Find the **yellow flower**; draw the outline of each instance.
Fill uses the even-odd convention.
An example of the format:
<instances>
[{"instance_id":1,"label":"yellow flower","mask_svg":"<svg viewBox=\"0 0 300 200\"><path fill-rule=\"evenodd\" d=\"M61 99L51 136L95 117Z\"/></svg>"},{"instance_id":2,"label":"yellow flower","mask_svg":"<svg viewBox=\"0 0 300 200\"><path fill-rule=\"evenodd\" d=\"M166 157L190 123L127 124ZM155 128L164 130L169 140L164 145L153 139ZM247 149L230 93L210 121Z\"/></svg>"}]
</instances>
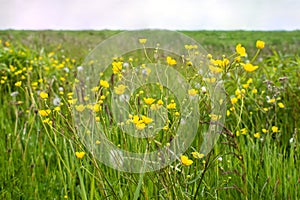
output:
<instances>
[{"instance_id":1,"label":"yellow flower","mask_svg":"<svg viewBox=\"0 0 300 200\"><path fill-rule=\"evenodd\" d=\"M150 105L154 103L155 101L155 99L153 98L144 98L144 102L148 105Z\"/></svg>"},{"instance_id":2,"label":"yellow flower","mask_svg":"<svg viewBox=\"0 0 300 200\"><path fill-rule=\"evenodd\" d=\"M265 45L265 42L260 40L257 40L256 43L256 47L259 49L263 49Z\"/></svg>"},{"instance_id":3,"label":"yellow flower","mask_svg":"<svg viewBox=\"0 0 300 200\"><path fill-rule=\"evenodd\" d=\"M244 129L241 129L241 132L244 136L247 132L247 129L246 128L242 128Z\"/></svg>"},{"instance_id":4,"label":"yellow flower","mask_svg":"<svg viewBox=\"0 0 300 200\"><path fill-rule=\"evenodd\" d=\"M85 155L85 152L81 151L82 152L75 152L75 154L78 159L82 159Z\"/></svg>"},{"instance_id":5,"label":"yellow flower","mask_svg":"<svg viewBox=\"0 0 300 200\"><path fill-rule=\"evenodd\" d=\"M190 89L189 91L188 89L188 93L190 96L194 96L197 95L198 91L194 89Z\"/></svg>"},{"instance_id":6,"label":"yellow flower","mask_svg":"<svg viewBox=\"0 0 300 200\"><path fill-rule=\"evenodd\" d=\"M147 41L147 39L145 38L140 38L139 41L140 44L145 44Z\"/></svg>"},{"instance_id":7,"label":"yellow flower","mask_svg":"<svg viewBox=\"0 0 300 200\"><path fill-rule=\"evenodd\" d=\"M116 87L114 87L114 90L116 94L120 95L124 93L125 92L126 86L122 84L121 84Z\"/></svg>"},{"instance_id":8,"label":"yellow flower","mask_svg":"<svg viewBox=\"0 0 300 200\"><path fill-rule=\"evenodd\" d=\"M220 115L213 114L209 114L209 118L210 117L212 121L216 121L220 119L222 116Z\"/></svg>"},{"instance_id":9,"label":"yellow flower","mask_svg":"<svg viewBox=\"0 0 300 200\"><path fill-rule=\"evenodd\" d=\"M142 119L145 124L150 124L153 120L151 118L144 116L142 116Z\"/></svg>"},{"instance_id":10,"label":"yellow flower","mask_svg":"<svg viewBox=\"0 0 300 200\"><path fill-rule=\"evenodd\" d=\"M246 49L244 47L243 48L241 44L238 44L236 47L236 51L239 55L243 57L246 56Z\"/></svg>"},{"instance_id":11,"label":"yellow flower","mask_svg":"<svg viewBox=\"0 0 300 200\"><path fill-rule=\"evenodd\" d=\"M49 123L50 124L51 123L49 118L47 118L41 121L44 123Z\"/></svg>"},{"instance_id":12,"label":"yellow flower","mask_svg":"<svg viewBox=\"0 0 300 200\"><path fill-rule=\"evenodd\" d=\"M169 55L167 58L167 64L171 66L174 65L178 64L177 63L175 59L172 59Z\"/></svg>"},{"instance_id":13,"label":"yellow flower","mask_svg":"<svg viewBox=\"0 0 300 200\"><path fill-rule=\"evenodd\" d=\"M279 102L278 104L279 108L284 108L285 107L283 103Z\"/></svg>"},{"instance_id":14,"label":"yellow flower","mask_svg":"<svg viewBox=\"0 0 300 200\"><path fill-rule=\"evenodd\" d=\"M48 94L45 92L40 92L40 97L43 99L47 99L48 98Z\"/></svg>"},{"instance_id":15,"label":"yellow flower","mask_svg":"<svg viewBox=\"0 0 300 200\"><path fill-rule=\"evenodd\" d=\"M252 92L253 94L257 94L257 89L255 88L251 90L253 91Z\"/></svg>"},{"instance_id":16,"label":"yellow flower","mask_svg":"<svg viewBox=\"0 0 300 200\"><path fill-rule=\"evenodd\" d=\"M251 78L250 77L247 81L247 84L249 84L253 83L253 79Z\"/></svg>"},{"instance_id":17,"label":"yellow flower","mask_svg":"<svg viewBox=\"0 0 300 200\"><path fill-rule=\"evenodd\" d=\"M258 66L254 66L250 63L245 63L247 64L243 64L243 66L244 70L248 72L252 72L256 70L257 68L258 70Z\"/></svg>"},{"instance_id":18,"label":"yellow flower","mask_svg":"<svg viewBox=\"0 0 300 200\"><path fill-rule=\"evenodd\" d=\"M204 78L204 82L205 81L209 83L213 83L216 82L216 78L214 77L210 77L212 78Z\"/></svg>"},{"instance_id":19,"label":"yellow flower","mask_svg":"<svg viewBox=\"0 0 300 200\"><path fill-rule=\"evenodd\" d=\"M138 124L139 122L139 116L137 115L132 116L134 117L130 116L131 119L132 117L132 121L134 124Z\"/></svg>"},{"instance_id":20,"label":"yellow flower","mask_svg":"<svg viewBox=\"0 0 300 200\"><path fill-rule=\"evenodd\" d=\"M119 72L122 70L122 66L123 62L113 62L112 65L112 69L114 74L120 73Z\"/></svg>"},{"instance_id":21,"label":"yellow flower","mask_svg":"<svg viewBox=\"0 0 300 200\"><path fill-rule=\"evenodd\" d=\"M137 123L136 125L135 123L137 130L143 130L146 126L146 124L144 123Z\"/></svg>"},{"instance_id":22,"label":"yellow flower","mask_svg":"<svg viewBox=\"0 0 300 200\"><path fill-rule=\"evenodd\" d=\"M15 85L16 87L20 87L22 85L22 81L19 81L15 83Z\"/></svg>"},{"instance_id":23,"label":"yellow flower","mask_svg":"<svg viewBox=\"0 0 300 200\"><path fill-rule=\"evenodd\" d=\"M228 65L229 65L230 61L226 58L224 58L222 62L222 65L220 66L225 67Z\"/></svg>"},{"instance_id":24,"label":"yellow flower","mask_svg":"<svg viewBox=\"0 0 300 200\"><path fill-rule=\"evenodd\" d=\"M235 97L234 97L232 98L231 99L231 103L234 104L239 100Z\"/></svg>"},{"instance_id":25,"label":"yellow flower","mask_svg":"<svg viewBox=\"0 0 300 200\"><path fill-rule=\"evenodd\" d=\"M171 99L171 103L167 105L167 109L176 109L176 104L173 99L172 101Z\"/></svg>"},{"instance_id":26,"label":"yellow flower","mask_svg":"<svg viewBox=\"0 0 300 200\"><path fill-rule=\"evenodd\" d=\"M207 54L207 58L210 59L212 59L212 54Z\"/></svg>"},{"instance_id":27,"label":"yellow flower","mask_svg":"<svg viewBox=\"0 0 300 200\"><path fill-rule=\"evenodd\" d=\"M279 131L277 126L272 126L272 131L273 133L277 133Z\"/></svg>"},{"instance_id":28,"label":"yellow flower","mask_svg":"<svg viewBox=\"0 0 300 200\"><path fill-rule=\"evenodd\" d=\"M162 106L163 105L156 104L152 104L150 108L152 110L157 110L161 108Z\"/></svg>"},{"instance_id":29,"label":"yellow flower","mask_svg":"<svg viewBox=\"0 0 300 200\"><path fill-rule=\"evenodd\" d=\"M100 86L101 86L105 88L109 88L109 83L108 82L104 80L100 80Z\"/></svg>"},{"instance_id":30,"label":"yellow flower","mask_svg":"<svg viewBox=\"0 0 300 200\"><path fill-rule=\"evenodd\" d=\"M95 112L99 112L101 109L101 108L99 104L95 104L93 107L93 111Z\"/></svg>"},{"instance_id":31,"label":"yellow flower","mask_svg":"<svg viewBox=\"0 0 300 200\"><path fill-rule=\"evenodd\" d=\"M188 156L181 155L181 161L183 165L188 166L192 164L194 162L187 157Z\"/></svg>"},{"instance_id":32,"label":"yellow flower","mask_svg":"<svg viewBox=\"0 0 300 200\"><path fill-rule=\"evenodd\" d=\"M236 131L236 136L240 136L240 131Z\"/></svg>"},{"instance_id":33,"label":"yellow flower","mask_svg":"<svg viewBox=\"0 0 300 200\"><path fill-rule=\"evenodd\" d=\"M160 98L157 102L158 105L163 105L163 102Z\"/></svg>"},{"instance_id":34,"label":"yellow flower","mask_svg":"<svg viewBox=\"0 0 300 200\"><path fill-rule=\"evenodd\" d=\"M77 101L77 99L71 99L67 101L69 102L68 103L71 105L75 104Z\"/></svg>"},{"instance_id":35,"label":"yellow flower","mask_svg":"<svg viewBox=\"0 0 300 200\"><path fill-rule=\"evenodd\" d=\"M247 89L249 86L249 84L242 84L242 87Z\"/></svg>"},{"instance_id":36,"label":"yellow flower","mask_svg":"<svg viewBox=\"0 0 300 200\"><path fill-rule=\"evenodd\" d=\"M53 109L56 111L60 111L62 109L58 106L57 106Z\"/></svg>"},{"instance_id":37,"label":"yellow flower","mask_svg":"<svg viewBox=\"0 0 300 200\"><path fill-rule=\"evenodd\" d=\"M258 132L254 134L255 139L256 138L260 138L260 133Z\"/></svg>"},{"instance_id":38,"label":"yellow flower","mask_svg":"<svg viewBox=\"0 0 300 200\"><path fill-rule=\"evenodd\" d=\"M85 107L85 106L81 104L76 106L75 105L75 109L79 112L80 112L84 111Z\"/></svg>"},{"instance_id":39,"label":"yellow flower","mask_svg":"<svg viewBox=\"0 0 300 200\"><path fill-rule=\"evenodd\" d=\"M40 115L40 116L44 117L49 116L49 115L51 112L51 110L49 109L45 110L40 110L38 111Z\"/></svg>"},{"instance_id":40,"label":"yellow flower","mask_svg":"<svg viewBox=\"0 0 300 200\"><path fill-rule=\"evenodd\" d=\"M223 71L223 69L219 67L215 67L211 65L209 65L209 69L210 69L212 73L219 73Z\"/></svg>"},{"instance_id":41,"label":"yellow flower","mask_svg":"<svg viewBox=\"0 0 300 200\"><path fill-rule=\"evenodd\" d=\"M200 154L199 152L192 152L193 157L197 159L200 159L204 157L204 154Z\"/></svg>"},{"instance_id":42,"label":"yellow flower","mask_svg":"<svg viewBox=\"0 0 300 200\"><path fill-rule=\"evenodd\" d=\"M228 109L226 112L226 116L230 116L230 111Z\"/></svg>"},{"instance_id":43,"label":"yellow flower","mask_svg":"<svg viewBox=\"0 0 300 200\"><path fill-rule=\"evenodd\" d=\"M262 130L263 133L267 133L268 132L264 127Z\"/></svg>"}]
</instances>

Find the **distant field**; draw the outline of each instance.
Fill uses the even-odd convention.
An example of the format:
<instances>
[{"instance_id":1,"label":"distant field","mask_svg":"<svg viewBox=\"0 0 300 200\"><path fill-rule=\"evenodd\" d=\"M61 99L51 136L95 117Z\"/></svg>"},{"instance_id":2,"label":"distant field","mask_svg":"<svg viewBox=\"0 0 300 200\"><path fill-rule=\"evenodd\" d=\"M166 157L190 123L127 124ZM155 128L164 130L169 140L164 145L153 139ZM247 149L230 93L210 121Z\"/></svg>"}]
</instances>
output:
<instances>
[{"instance_id":1,"label":"distant field","mask_svg":"<svg viewBox=\"0 0 300 200\"><path fill-rule=\"evenodd\" d=\"M210 53L220 56L226 52L230 52L233 51L236 44L240 43L249 48L250 52L253 46L255 46L255 41L259 39L266 41L267 45L266 52L271 53L273 49L282 52L293 54L299 53L300 39L300 31L272 31L268 32L262 31L179 31L183 33L199 42ZM75 57L81 59L85 57L88 51L96 47L97 44L109 37L122 31L112 31L108 30L100 31L19 31L11 30L1 31L0 29L0 38L12 40L26 45L32 48L39 49L43 48L48 51L55 49L58 45L62 45L62 47L70 57Z\"/></svg>"},{"instance_id":2,"label":"distant field","mask_svg":"<svg viewBox=\"0 0 300 200\"><path fill-rule=\"evenodd\" d=\"M121 55L106 56L115 48L99 53L82 63L87 56L100 42L121 31L23 31L7 30L0 33L0 199L73 199L94 200L103 199L138 200L176 200L205 199L210 200L237 199L256 200L261 199L274 200L300 200L300 95L300 31L285 32L281 31L264 32L258 31L181 31L200 43L208 52L203 52L195 44L181 44L182 55L159 48L146 48L147 38L136 38L137 52L127 52ZM156 152L147 162L140 162L142 157L128 159L119 149L144 155L148 152ZM123 172L107 166L104 161L111 162L114 166L123 167L139 166L134 171ZM151 168L155 163L168 164L156 171L137 173L146 166ZM172 147L183 147L186 143L191 144L182 151L176 152ZM115 149L107 149L106 140L115 145ZM103 156L101 162L93 156L99 152ZM174 162L168 163L169 155L175 155ZM84 141L89 139L90 145L85 145ZM205 132L211 128L213 134ZM122 113L122 108L129 108ZM103 65L102 60L108 61ZM218 140L213 139L217 134Z\"/></svg>"}]
</instances>

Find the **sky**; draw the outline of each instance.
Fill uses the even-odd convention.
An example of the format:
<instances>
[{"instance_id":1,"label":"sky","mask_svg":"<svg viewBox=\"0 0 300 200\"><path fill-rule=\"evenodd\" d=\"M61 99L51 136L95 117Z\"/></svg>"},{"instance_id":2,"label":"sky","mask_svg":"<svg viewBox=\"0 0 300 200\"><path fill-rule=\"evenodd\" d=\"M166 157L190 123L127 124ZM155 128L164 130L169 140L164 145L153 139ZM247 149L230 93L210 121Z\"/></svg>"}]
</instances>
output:
<instances>
[{"instance_id":1,"label":"sky","mask_svg":"<svg viewBox=\"0 0 300 200\"><path fill-rule=\"evenodd\" d=\"M67 30L84 30L89 29L100 30L104 29L125 30L152 29L187 30L300 30L300 1L298 0L190 0L0 0L0 29L24 29L39 30L44 29Z\"/></svg>"}]
</instances>

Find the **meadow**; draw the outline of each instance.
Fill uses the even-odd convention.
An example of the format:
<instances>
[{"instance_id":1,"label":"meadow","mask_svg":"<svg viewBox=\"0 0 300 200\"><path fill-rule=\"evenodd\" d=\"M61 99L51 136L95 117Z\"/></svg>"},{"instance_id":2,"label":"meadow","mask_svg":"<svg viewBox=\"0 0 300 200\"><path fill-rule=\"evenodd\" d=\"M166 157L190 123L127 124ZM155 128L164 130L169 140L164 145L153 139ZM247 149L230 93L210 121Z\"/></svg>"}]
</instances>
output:
<instances>
[{"instance_id":1,"label":"meadow","mask_svg":"<svg viewBox=\"0 0 300 200\"><path fill-rule=\"evenodd\" d=\"M140 40L142 51L135 53L130 52L122 57L111 58L111 66L108 71L99 75L99 80L92 89L98 102L84 106L74 92L74 86L81 82L82 64L89 53L101 42L122 31L20 31L6 30L0 32L0 150L0 199L181 199L300 199L300 148L299 143L300 119L300 31L275 31L271 32L249 31L180 31L200 43L207 52L205 59L209 64L211 73L223 80L225 96L222 100L226 105L218 141L209 152L200 152L203 141L202 132L220 116L211 114L210 93L206 84L214 84L215 80L211 77L203 77L193 71L195 63L189 62L189 58L182 59L176 55L156 54L142 46L148 42L146 37ZM108 137L117 147L138 152L153 150L169 145L171 138L176 137L176 130L184 113L176 96L160 85L146 85L131 95L129 102L133 113L128 116L128 126L140 132L158 126L148 114L155 110L164 109L168 124L162 124L155 138L145 139L124 136L120 123L111 116L113 110L112 99L124 94L127 85L118 84L122 79L129 68L139 69L148 76L151 72L147 66L147 60L163 63L170 68L179 70L192 86L188 91L188 97L199 99L200 118L197 122L199 126L189 148L170 164L154 172L136 173L118 171L99 162L82 142L73 116L75 112L92 112L95 121L103 126ZM186 43L185 49L190 57L198 55L198 47ZM88 101L93 95L82 97L82 102ZM96 139L95 144L99 145L104 142ZM187 127L186 132L193 130Z\"/></svg>"}]
</instances>

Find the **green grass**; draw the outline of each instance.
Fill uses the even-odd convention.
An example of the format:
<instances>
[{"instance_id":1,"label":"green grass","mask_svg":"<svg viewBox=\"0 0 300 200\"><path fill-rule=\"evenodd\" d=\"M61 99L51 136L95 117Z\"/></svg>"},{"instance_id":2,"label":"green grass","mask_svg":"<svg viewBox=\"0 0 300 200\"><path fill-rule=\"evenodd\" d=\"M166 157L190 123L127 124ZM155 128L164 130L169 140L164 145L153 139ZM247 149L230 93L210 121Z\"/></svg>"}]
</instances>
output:
<instances>
[{"instance_id":1,"label":"green grass","mask_svg":"<svg viewBox=\"0 0 300 200\"><path fill-rule=\"evenodd\" d=\"M203 139L202 130L206 128L210 120L208 115L210 110L208 96L195 87L202 101L199 105L201 112L200 127L192 144L184 154L194 161L191 166L185 166L178 160L166 167L157 171L140 174L121 172L108 167L97 160L80 141L77 134L80 128L73 123L71 99L74 85L81 76L76 67L81 65L84 58L98 43L120 31L0 31L0 103L1 107L0 116L0 199L235 199L300 199L300 153L299 140L300 122L300 58L297 48L300 44L300 31L287 32L215 31L182 31L197 41L215 58L222 59L223 54L228 57L235 53L235 47L239 42L245 46L250 60L257 51L255 44L257 39L264 40L266 44L252 64L260 66L256 71L248 73L230 57L230 72L222 74L226 92L227 116L218 141L214 148L202 158L194 159L191 153L199 150ZM159 136L144 140L126 136L108 114L111 109L111 95L117 76L111 77L111 69L103 76L109 78L110 88L100 88L98 92L105 96L102 110L97 112L108 138L123 149L139 151L152 150L167 144L178 124L174 110L167 113L170 121L168 130L161 130ZM165 89L159 90L157 85L141 88L144 92L137 95L130 101L135 113L147 115L147 106L140 110L139 105L143 105L142 97L154 97L167 96L166 103L174 99L178 106L178 100ZM183 73L193 86L205 84L201 78L194 78L191 65L182 69L178 58L174 67ZM143 55L139 54L124 55L125 62L129 57L140 58L131 63L137 67ZM52 102L57 96L64 105L57 106ZM86 152L82 160L76 157L75 152ZM49 96L43 100L39 94L40 90L46 92ZM47 116L41 116L40 110L52 110ZM236 103L230 103L233 97L239 98ZM281 109L278 103L282 103L285 107ZM21 80L21 86L14 85ZM256 132L260 134L260 138L255 137ZM274 131L275 125L280 131ZM267 102L273 98L275 102ZM64 71L65 66L70 72ZM266 134L261 130L266 128ZM12 92L19 92L16 96ZM252 82L247 83L251 77Z\"/></svg>"}]
</instances>

